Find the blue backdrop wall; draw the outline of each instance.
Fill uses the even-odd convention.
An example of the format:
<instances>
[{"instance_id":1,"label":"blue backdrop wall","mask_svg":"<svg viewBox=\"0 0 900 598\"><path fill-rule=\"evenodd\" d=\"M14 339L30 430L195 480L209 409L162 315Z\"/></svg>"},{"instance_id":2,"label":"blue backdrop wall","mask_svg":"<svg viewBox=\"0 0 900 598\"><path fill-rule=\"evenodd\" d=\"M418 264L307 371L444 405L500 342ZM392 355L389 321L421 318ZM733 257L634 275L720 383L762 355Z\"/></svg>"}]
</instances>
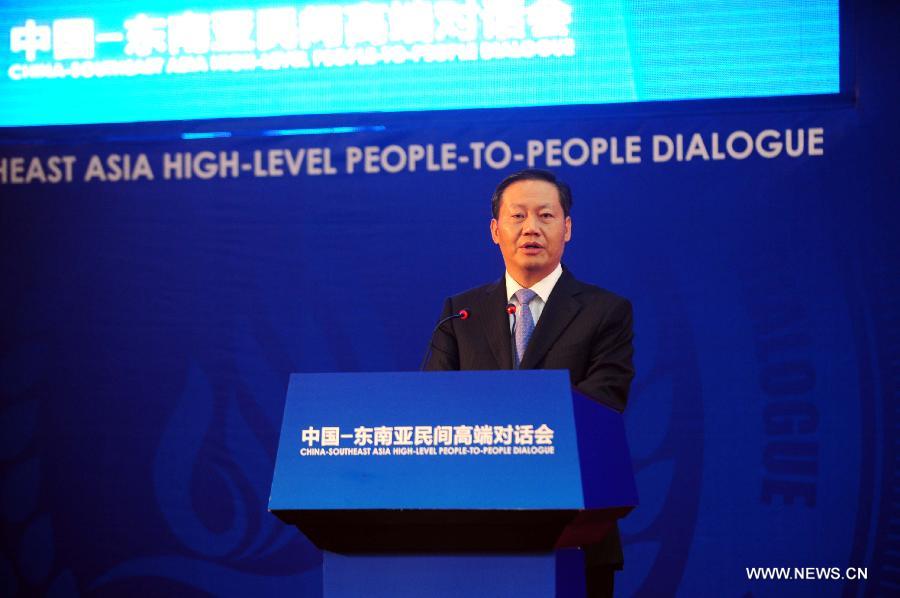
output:
<instances>
[{"instance_id":1,"label":"blue backdrop wall","mask_svg":"<svg viewBox=\"0 0 900 598\"><path fill-rule=\"evenodd\" d=\"M836 97L330 117L1 130L0 241L0 430L0 581L4 594L107 595L131 594L312 595L320 584L317 550L265 511L283 402L289 372L413 370L417 367L443 297L501 276L502 261L488 234L490 191L504 174L531 164L556 170L575 191L573 239L563 260L576 275L633 300L637 375L626 416L642 504L622 525L627 566L617 583L625 595L883 595L900 590L900 490L897 486L900 338L896 76L898 14L889 3L860 3L849 13L849 92ZM867 567L868 581L751 581L745 567Z\"/></svg>"}]
</instances>

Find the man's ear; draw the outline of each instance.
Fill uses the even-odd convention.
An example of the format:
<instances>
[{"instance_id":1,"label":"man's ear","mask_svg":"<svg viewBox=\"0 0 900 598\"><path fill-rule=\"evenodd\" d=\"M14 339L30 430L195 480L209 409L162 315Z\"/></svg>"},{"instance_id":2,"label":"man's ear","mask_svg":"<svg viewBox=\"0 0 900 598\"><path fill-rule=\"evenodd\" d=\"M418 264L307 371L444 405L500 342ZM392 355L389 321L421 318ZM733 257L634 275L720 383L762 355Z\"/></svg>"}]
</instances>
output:
<instances>
[{"instance_id":1,"label":"man's ear","mask_svg":"<svg viewBox=\"0 0 900 598\"><path fill-rule=\"evenodd\" d=\"M567 216L565 220L565 234L564 239L566 243L571 240L572 222L571 217Z\"/></svg>"},{"instance_id":2,"label":"man's ear","mask_svg":"<svg viewBox=\"0 0 900 598\"><path fill-rule=\"evenodd\" d=\"M490 222L491 236L494 243L499 245L498 223L497 219L492 218Z\"/></svg>"}]
</instances>

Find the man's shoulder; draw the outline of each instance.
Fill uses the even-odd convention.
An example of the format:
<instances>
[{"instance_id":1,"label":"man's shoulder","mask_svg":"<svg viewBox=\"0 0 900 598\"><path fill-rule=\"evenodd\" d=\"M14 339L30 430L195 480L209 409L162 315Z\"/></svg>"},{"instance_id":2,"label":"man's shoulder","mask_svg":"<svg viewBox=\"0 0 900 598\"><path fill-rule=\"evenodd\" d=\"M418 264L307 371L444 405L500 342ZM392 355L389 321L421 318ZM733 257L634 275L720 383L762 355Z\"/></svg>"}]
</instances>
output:
<instances>
[{"instance_id":1,"label":"man's shoulder","mask_svg":"<svg viewBox=\"0 0 900 598\"><path fill-rule=\"evenodd\" d=\"M580 281L576 281L580 287L577 294L593 300L600 300L612 303L631 303L628 299L617 293L597 285Z\"/></svg>"},{"instance_id":2,"label":"man's shoulder","mask_svg":"<svg viewBox=\"0 0 900 598\"><path fill-rule=\"evenodd\" d=\"M497 291L499 287L505 284L502 278L476 287L474 287L453 295L450 298L454 305L475 301L482 301L488 296Z\"/></svg>"},{"instance_id":3,"label":"man's shoulder","mask_svg":"<svg viewBox=\"0 0 900 598\"><path fill-rule=\"evenodd\" d=\"M630 307L631 303L628 299L606 288L577 279L569 271L564 271L563 277L561 277L557 287L562 292L571 295L577 300L582 303L597 303L609 306L615 306ZM554 288L554 292L558 289Z\"/></svg>"}]
</instances>

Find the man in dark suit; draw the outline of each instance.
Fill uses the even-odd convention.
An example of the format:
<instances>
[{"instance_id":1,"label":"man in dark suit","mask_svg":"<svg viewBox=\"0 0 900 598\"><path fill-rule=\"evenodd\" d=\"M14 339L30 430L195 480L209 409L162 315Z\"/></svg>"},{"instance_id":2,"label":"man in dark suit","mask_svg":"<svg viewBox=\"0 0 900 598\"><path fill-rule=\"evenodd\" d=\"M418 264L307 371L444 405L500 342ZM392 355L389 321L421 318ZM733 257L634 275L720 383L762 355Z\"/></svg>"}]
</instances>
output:
<instances>
[{"instance_id":1,"label":"man in dark suit","mask_svg":"<svg viewBox=\"0 0 900 598\"><path fill-rule=\"evenodd\" d=\"M434 334L433 349L425 370L568 369L573 386L593 399L621 412L625 407L634 372L632 362L632 304L609 291L578 281L561 263L562 254L572 232L571 207L572 199L569 187L548 171L525 170L506 177L498 186L492 198L491 236L501 251L507 270L502 279L446 299L441 318L467 308L473 314L466 321L452 320L442 325ZM585 547L585 569L589 596L612 596L614 572L622 568L623 557L618 530L614 529L600 544ZM515 319L507 312L510 305L515 306Z\"/></svg>"}]
</instances>

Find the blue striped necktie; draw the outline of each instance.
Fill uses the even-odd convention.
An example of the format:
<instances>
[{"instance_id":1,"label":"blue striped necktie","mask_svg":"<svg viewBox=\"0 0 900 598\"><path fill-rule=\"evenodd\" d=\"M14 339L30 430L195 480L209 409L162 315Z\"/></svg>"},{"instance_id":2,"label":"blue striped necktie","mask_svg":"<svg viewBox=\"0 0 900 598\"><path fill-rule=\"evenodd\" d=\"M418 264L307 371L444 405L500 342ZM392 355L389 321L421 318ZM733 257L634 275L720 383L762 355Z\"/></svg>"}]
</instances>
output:
<instances>
[{"instance_id":1,"label":"blue striped necktie","mask_svg":"<svg viewBox=\"0 0 900 598\"><path fill-rule=\"evenodd\" d=\"M529 307L529 303L538 295L530 289L522 288L517 291L514 295L520 305L517 316L515 332L516 352L516 360L515 367L518 368L521 362L535 325L532 313Z\"/></svg>"}]
</instances>

